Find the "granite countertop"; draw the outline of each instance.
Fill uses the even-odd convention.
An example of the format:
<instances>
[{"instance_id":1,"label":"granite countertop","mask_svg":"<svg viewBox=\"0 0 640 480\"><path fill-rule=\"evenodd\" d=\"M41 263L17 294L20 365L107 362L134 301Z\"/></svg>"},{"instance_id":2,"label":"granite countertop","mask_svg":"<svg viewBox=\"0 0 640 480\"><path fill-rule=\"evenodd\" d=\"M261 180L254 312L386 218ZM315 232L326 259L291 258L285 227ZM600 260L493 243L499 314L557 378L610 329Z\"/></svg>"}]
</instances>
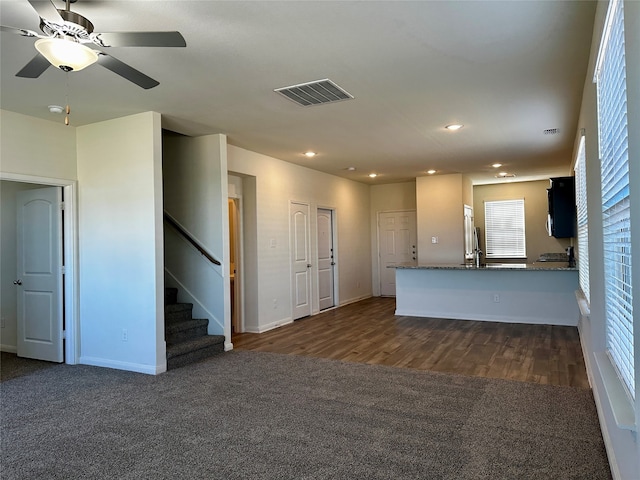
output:
<instances>
[{"instance_id":1,"label":"granite countertop","mask_svg":"<svg viewBox=\"0 0 640 480\"><path fill-rule=\"evenodd\" d=\"M578 271L577 267L569 267L568 262L547 262L525 263L495 263L483 264L477 268L473 263L459 264L428 264L424 265L402 264L387 267L389 268L406 269L446 270L513 270L536 271Z\"/></svg>"}]
</instances>

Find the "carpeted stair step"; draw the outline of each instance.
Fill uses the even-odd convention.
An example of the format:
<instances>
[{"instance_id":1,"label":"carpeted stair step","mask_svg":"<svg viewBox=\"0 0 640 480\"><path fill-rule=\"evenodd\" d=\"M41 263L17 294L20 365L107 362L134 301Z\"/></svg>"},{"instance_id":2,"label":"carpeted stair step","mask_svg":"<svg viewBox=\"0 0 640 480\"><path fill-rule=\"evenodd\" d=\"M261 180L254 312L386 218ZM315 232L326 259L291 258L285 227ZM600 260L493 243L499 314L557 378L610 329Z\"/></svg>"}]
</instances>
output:
<instances>
[{"instance_id":1,"label":"carpeted stair step","mask_svg":"<svg viewBox=\"0 0 640 480\"><path fill-rule=\"evenodd\" d=\"M224 352L224 345L225 337L222 335L207 335L191 340L182 342L172 345L167 345L167 369L177 368L203 359Z\"/></svg>"},{"instance_id":2,"label":"carpeted stair step","mask_svg":"<svg viewBox=\"0 0 640 480\"><path fill-rule=\"evenodd\" d=\"M165 296L164 303L165 301L165 306L168 305L177 303L177 299L178 289L176 288L166 287L165 290Z\"/></svg>"},{"instance_id":3,"label":"carpeted stair step","mask_svg":"<svg viewBox=\"0 0 640 480\"><path fill-rule=\"evenodd\" d=\"M190 320L176 322L172 322L165 325L165 337L166 343L171 345L207 335L207 331L209 320L207 319L192 319Z\"/></svg>"},{"instance_id":4,"label":"carpeted stair step","mask_svg":"<svg viewBox=\"0 0 640 480\"><path fill-rule=\"evenodd\" d=\"M171 323L184 321L191 320L192 316L193 304L189 303L178 303L174 304L170 304L165 306L165 325Z\"/></svg>"}]
</instances>

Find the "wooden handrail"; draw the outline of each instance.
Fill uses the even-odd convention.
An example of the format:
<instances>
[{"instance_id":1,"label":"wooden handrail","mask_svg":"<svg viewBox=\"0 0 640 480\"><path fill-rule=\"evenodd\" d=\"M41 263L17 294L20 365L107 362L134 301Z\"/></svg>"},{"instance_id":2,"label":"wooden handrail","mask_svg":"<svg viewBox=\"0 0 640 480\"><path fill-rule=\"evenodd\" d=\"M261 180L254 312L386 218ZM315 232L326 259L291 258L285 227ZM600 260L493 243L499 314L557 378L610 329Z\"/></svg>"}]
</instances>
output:
<instances>
[{"instance_id":1,"label":"wooden handrail","mask_svg":"<svg viewBox=\"0 0 640 480\"><path fill-rule=\"evenodd\" d=\"M164 214L164 220L168 223L183 237L193 246L210 262L216 265L220 266L221 262L219 261L210 254L195 240L173 219L173 217L165 211Z\"/></svg>"}]
</instances>

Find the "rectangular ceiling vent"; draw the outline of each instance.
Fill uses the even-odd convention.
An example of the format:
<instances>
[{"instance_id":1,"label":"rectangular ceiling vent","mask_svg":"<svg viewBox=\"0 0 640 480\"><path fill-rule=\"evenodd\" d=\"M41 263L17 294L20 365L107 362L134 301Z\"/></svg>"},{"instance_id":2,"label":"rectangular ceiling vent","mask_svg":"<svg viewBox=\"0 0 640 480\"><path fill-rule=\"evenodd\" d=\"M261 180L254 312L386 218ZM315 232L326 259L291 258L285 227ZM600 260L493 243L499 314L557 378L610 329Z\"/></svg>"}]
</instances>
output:
<instances>
[{"instance_id":1,"label":"rectangular ceiling vent","mask_svg":"<svg viewBox=\"0 0 640 480\"><path fill-rule=\"evenodd\" d=\"M315 81L276 89L274 91L282 95L300 105L305 106L310 106L336 102L355 98L354 97L329 79Z\"/></svg>"}]
</instances>

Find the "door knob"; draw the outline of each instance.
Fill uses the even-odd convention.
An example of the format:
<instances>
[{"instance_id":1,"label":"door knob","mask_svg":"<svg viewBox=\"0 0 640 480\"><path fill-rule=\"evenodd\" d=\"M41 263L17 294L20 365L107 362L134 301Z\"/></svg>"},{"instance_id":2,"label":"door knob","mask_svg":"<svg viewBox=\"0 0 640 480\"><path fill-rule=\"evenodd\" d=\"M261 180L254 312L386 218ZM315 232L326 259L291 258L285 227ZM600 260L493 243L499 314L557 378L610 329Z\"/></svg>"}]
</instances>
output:
<instances>
[{"instance_id":1,"label":"door knob","mask_svg":"<svg viewBox=\"0 0 640 480\"><path fill-rule=\"evenodd\" d=\"M311 268L312 265L311 264L307 264L307 268Z\"/></svg>"},{"instance_id":2,"label":"door knob","mask_svg":"<svg viewBox=\"0 0 640 480\"><path fill-rule=\"evenodd\" d=\"M17 280L16 280L12 283L15 285L22 285L22 281L19 279Z\"/></svg>"}]
</instances>

